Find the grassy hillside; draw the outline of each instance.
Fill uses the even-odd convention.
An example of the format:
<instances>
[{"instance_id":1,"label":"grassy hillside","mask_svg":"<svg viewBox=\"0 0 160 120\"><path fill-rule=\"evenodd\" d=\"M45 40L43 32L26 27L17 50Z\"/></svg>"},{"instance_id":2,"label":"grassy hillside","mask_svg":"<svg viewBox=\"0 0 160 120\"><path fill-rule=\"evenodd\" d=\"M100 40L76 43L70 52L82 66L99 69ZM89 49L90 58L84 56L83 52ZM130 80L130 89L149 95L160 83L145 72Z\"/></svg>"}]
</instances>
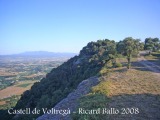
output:
<instances>
[{"instance_id":1,"label":"grassy hillside","mask_svg":"<svg viewBox=\"0 0 160 120\"><path fill-rule=\"evenodd\" d=\"M114 41L106 40L100 40L96 42L91 42L89 43L81 50L79 55L72 58L60 66L55 69L52 69L52 71L46 75L46 78L42 78L41 82L36 83L32 86L31 90L26 91L21 97L16 106L15 109L22 109L28 107L32 109L36 108L40 109L41 108L50 108L57 104L58 102L67 96L70 92L74 90L81 81L90 77L93 76L99 75L104 73L105 72L100 70L105 67L104 71L107 71L107 68L111 67L113 62L113 57L115 54L116 45ZM22 115L17 118L18 119L28 119L35 118L42 114L42 113L38 115ZM7 118L5 119L9 119L11 118Z\"/></svg>"},{"instance_id":2,"label":"grassy hillside","mask_svg":"<svg viewBox=\"0 0 160 120\"><path fill-rule=\"evenodd\" d=\"M135 59L133 59L132 64L132 69L128 70L124 67L117 68L113 68L109 75L101 77L102 81L101 83L96 86L92 88L91 92L87 95L83 97L79 100L80 103L78 107L79 108L89 109L104 108L110 109L111 108L115 108L122 112L122 109L126 109L127 113L125 114L116 114L118 115L110 114L87 115L73 114L72 116L73 120L80 120L84 119L88 120L92 119L97 120L102 120L107 119L111 120L120 119L139 119L143 120L150 119L158 120L160 116L159 117L160 107L160 85L159 76L152 71L150 71L147 67L142 65ZM125 59L121 58L122 59L118 60L125 64ZM131 114L129 110L133 110L131 112Z\"/></svg>"}]
</instances>

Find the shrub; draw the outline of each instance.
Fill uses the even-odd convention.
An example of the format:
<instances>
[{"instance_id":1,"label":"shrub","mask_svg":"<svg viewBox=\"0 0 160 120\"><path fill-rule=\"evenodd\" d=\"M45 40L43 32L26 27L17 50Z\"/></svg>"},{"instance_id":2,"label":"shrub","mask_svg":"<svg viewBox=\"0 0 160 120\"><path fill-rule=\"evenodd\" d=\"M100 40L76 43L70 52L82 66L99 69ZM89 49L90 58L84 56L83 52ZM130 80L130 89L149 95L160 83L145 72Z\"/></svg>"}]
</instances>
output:
<instances>
[{"instance_id":1,"label":"shrub","mask_svg":"<svg viewBox=\"0 0 160 120\"><path fill-rule=\"evenodd\" d=\"M122 64L121 63L117 63L116 62L115 67L122 67Z\"/></svg>"}]
</instances>

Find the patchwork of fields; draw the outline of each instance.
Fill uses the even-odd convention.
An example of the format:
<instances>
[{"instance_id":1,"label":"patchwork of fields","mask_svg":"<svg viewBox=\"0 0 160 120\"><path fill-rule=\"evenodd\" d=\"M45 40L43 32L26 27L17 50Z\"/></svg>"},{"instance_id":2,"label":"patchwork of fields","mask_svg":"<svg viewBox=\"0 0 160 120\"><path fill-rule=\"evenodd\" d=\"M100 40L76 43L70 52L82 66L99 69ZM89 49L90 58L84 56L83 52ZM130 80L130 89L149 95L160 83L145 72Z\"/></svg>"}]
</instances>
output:
<instances>
[{"instance_id":1,"label":"patchwork of fields","mask_svg":"<svg viewBox=\"0 0 160 120\"><path fill-rule=\"evenodd\" d=\"M47 57L49 58L43 57L26 57L2 57L1 55L0 60L0 109L5 109L8 107L14 106L20 97L25 91L30 89L32 85L36 82L38 82L44 77L45 77L48 72L50 72L51 69L55 68L60 65L69 58L65 57L61 58L51 57ZM11 100L15 102L12 105Z\"/></svg>"}]
</instances>

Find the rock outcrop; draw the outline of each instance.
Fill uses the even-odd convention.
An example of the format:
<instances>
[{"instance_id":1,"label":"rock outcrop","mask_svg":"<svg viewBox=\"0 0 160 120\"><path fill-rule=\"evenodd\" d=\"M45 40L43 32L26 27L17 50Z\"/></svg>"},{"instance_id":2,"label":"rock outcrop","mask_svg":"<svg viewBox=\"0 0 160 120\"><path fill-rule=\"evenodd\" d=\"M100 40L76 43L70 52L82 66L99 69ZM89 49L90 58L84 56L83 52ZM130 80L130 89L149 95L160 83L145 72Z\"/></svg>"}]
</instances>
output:
<instances>
[{"instance_id":1,"label":"rock outcrop","mask_svg":"<svg viewBox=\"0 0 160 120\"><path fill-rule=\"evenodd\" d=\"M92 87L98 84L99 83L99 79L96 77L91 77L91 78L84 80L78 85L77 89L69 94L66 98L61 101L53 108L51 109L58 110L69 110L70 112L70 113L66 115L58 114L60 113L56 114L45 114L37 118L37 120L71 120L71 116L72 112L74 115L74 111L75 111L78 104L78 99L83 96L89 93L89 92L91 88Z\"/></svg>"}]
</instances>

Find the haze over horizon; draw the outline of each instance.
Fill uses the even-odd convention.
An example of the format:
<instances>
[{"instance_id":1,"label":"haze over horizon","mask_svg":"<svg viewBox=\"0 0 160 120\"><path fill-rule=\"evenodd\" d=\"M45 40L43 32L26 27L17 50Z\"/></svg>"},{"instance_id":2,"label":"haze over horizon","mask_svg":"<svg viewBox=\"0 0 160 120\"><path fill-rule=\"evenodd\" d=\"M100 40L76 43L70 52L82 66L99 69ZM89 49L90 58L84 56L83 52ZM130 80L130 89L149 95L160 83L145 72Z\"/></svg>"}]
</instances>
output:
<instances>
[{"instance_id":1,"label":"haze over horizon","mask_svg":"<svg viewBox=\"0 0 160 120\"><path fill-rule=\"evenodd\" d=\"M28 55L65 55L63 56L68 55L78 55L78 53L68 52L57 52L43 51L24 51L26 52L22 52L13 54L5 54L1 55L0 53L0 56L7 56L10 55L8 56L12 55L10 56L14 55L12 56L17 55L25 55L23 56Z\"/></svg>"},{"instance_id":2,"label":"haze over horizon","mask_svg":"<svg viewBox=\"0 0 160 120\"><path fill-rule=\"evenodd\" d=\"M143 42L146 37L156 37L160 38L160 13L159 15L160 7L160 0L135 0L131 1L127 0L99 0L95 1L91 0L71 0L67 1L63 0L23 0L4 0L6 1L0 0L0 51L0 55L21 53L27 51L38 51L61 52L65 52L78 53L87 43L91 41L95 41L99 39L109 39L117 41L122 40L126 37L140 38Z\"/></svg>"}]
</instances>

